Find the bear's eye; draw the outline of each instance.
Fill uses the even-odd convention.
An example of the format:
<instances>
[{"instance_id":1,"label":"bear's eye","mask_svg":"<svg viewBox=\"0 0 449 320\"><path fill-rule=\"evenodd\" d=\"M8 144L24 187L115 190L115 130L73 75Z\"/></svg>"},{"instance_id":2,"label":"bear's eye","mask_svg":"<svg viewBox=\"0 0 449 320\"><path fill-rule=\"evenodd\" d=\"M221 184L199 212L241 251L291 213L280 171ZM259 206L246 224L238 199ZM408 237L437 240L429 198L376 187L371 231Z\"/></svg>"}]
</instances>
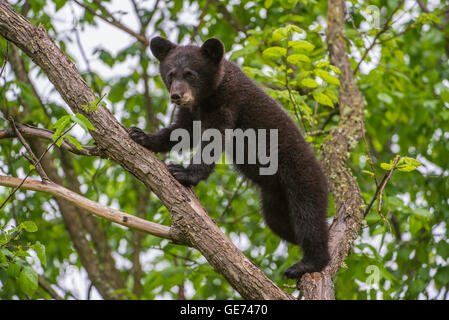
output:
<instances>
[{"instance_id":1,"label":"bear's eye","mask_svg":"<svg viewBox=\"0 0 449 320\"><path fill-rule=\"evenodd\" d=\"M187 80L191 81L195 80L196 77L195 74L189 71L185 71L187 72L184 72L184 76Z\"/></svg>"},{"instance_id":2,"label":"bear's eye","mask_svg":"<svg viewBox=\"0 0 449 320\"><path fill-rule=\"evenodd\" d=\"M174 72L171 72L167 74L167 79L169 83L171 83L173 78Z\"/></svg>"}]
</instances>

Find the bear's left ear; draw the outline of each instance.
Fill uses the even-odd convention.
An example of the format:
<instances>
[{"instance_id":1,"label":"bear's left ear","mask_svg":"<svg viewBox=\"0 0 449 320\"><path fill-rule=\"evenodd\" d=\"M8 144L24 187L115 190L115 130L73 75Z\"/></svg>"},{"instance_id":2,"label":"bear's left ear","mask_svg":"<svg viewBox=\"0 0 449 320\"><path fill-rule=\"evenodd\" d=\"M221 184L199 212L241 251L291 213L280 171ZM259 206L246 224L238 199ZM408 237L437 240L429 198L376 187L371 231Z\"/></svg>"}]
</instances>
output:
<instances>
[{"instance_id":1,"label":"bear's left ear","mask_svg":"<svg viewBox=\"0 0 449 320\"><path fill-rule=\"evenodd\" d=\"M219 39L215 38L211 38L207 40L206 40L201 47L201 51L213 61L218 64L222 59L224 54L224 46L222 42Z\"/></svg>"},{"instance_id":2,"label":"bear's left ear","mask_svg":"<svg viewBox=\"0 0 449 320\"><path fill-rule=\"evenodd\" d=\"M160 61L162 61L168 54L173 48L177 47L177 45L164 38L158 36L158 37L153 38L150 43L150 48L154 56Z\"/></svg>"}]
</instances>

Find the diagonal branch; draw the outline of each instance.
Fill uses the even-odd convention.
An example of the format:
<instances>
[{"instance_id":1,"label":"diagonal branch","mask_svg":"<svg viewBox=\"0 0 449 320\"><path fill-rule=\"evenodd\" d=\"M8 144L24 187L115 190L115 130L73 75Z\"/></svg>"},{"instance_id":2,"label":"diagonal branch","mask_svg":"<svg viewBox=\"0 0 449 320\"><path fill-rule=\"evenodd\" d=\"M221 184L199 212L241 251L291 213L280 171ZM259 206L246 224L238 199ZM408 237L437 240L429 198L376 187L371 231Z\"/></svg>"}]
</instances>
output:
<instances>
[{"instance_id":1,"label":"diagonal branch","mask_svg":"<svg viewBox=\"0 0 449 320\"><path fill-rule=\"evenodd\" d=\"M100 9L107 17L97 13L97 12L88 6L81 2L77 0L73 0L75 3L82 7L91 14L114 26L123 31L134 37L145 46L148 47L149 45L149 41L142 35L132 30L115 19L112 14L111 14L102 6L97 1L95 2L100 8Z\"/></svg>"},{"instance_id":2,"label":"diagonal branch","mask_svg":"<svg viewBox=\"0 0 449 320\"><path fill-rule=\"evenodd\" d=\"M35 180L28 179L22 184L21 189L43 192L49 194L57 198L68 201L77 207L85 210L95 215L125 226L134 229L156 236L178 242L182 240L176 238L176 235L172 235L170 231L170 227L165 226L128 214L112 208L109 208L82 196L64 187L51 182L45 183ZM16 188L23 181L21 179L0 175L0 185L8 187L12 187Z\"/></svg>"}]
</instances>

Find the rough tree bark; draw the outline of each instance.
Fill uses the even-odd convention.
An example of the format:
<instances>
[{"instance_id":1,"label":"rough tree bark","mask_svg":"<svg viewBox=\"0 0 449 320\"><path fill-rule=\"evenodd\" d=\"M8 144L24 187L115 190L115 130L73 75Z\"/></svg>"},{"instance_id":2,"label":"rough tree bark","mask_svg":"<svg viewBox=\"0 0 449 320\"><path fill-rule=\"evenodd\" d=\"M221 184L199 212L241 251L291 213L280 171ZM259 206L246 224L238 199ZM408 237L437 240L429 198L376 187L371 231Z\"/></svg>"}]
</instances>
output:
<instances>
[{"instance_id":1,"label":"rough tree bark","mask_svg":"<svg viewBox=\"0 0 449 320\"><path fill-rule=\"evenodd\" d=\"M329 232L329 249L331 257L331 262L322 273L307 274L301 279L300 286L306 299L335 299L333 280L335 276L352 247L354 241L358 236L362 226L364 201L357 182L350 170L346 165L350 150L357 145L361 138L362 132L363 110L363 99L355 80L347 52L344 33L345 11L345 5L343 0L328 0L327 30L326 35L331 63L342 71L339 77L341 85L339 92L339 103L340 121L338 127L331 131L329 139L322 143L321 152L321 163L327 175L330 189L334 197L336 214Z\"/></svg>"},{"instance_id":2,"label":"rough tree bark","mask_svg":"<svg viewBox=\"0 0 449 320\"><path fill-rule=\"evenodd\" d=\"M86 105L95 100L95 96L80 75L72 62L55 44L47 35L42 26L36 27L16 12L4 1L0 0L0 34L23 50L36 64L40 66L73 112L84 114L96 128L91 134L101 152L108 156L134 175L153 191L169 210L172 221L171 232L175 233L173 237L199 250L217 272L221 273L238 292L246 299L293 299L293 297L279 288L260 271L248 258L244 256L220 230L204 209L191 189L186 189L175 180L169 173L165 165L161 162L150 152L132 141L125 130L105 107L101 107L96 111L86 113L81 106Z\"/></svg>"}]
</instances>

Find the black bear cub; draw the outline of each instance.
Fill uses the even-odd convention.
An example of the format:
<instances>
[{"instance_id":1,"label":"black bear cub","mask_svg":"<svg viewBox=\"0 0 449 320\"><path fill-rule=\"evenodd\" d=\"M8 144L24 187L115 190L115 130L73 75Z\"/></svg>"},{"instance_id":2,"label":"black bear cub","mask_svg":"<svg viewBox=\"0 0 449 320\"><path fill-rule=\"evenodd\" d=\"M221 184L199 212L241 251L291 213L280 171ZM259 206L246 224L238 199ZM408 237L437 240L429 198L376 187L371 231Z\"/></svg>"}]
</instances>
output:
<instances>
[{"instance_id":1,"label":"black bear cub","mask_svg":"<svg viewBox=\"0 0 449 320\"><path fill-rule=\"evenodd\" d=\"M301 246L303 250L303 260L284 271L285 277L298 279L305 273L321 271L329 262L328 243L328 227L326 221L328 197L327 182L319 163L295 124L279 105L241 71L238 66L224 59L224 47L221 41L215 38L208 39L201 47L191 45L183 46L177 45L161 37L152 38L150 47L153 54L160 62L160 74L170 94L171 101L178 106L176 122L154 134L146 134L136 127L129 128L128 131L133 140L154 152L169 152L177 142L170 139L171 131L182 127L192 133L193 121L201 121L202 130L213 128L219 130L222 136L227 129L267 129L276 129L278 133L277 154L277 171L270 175L261 175L259 170L261 162L234 164L238 170L261 188L263 215L267 224L273 232L286 241ZM192 162L187 168L176 164L169 164L170 173L181 183L187 186L195 186L202 180L207 179L214 169L214 164L198 163ZM250 151L251 147L246 142L245 150Z\"/></svg>"}]
</instances>

